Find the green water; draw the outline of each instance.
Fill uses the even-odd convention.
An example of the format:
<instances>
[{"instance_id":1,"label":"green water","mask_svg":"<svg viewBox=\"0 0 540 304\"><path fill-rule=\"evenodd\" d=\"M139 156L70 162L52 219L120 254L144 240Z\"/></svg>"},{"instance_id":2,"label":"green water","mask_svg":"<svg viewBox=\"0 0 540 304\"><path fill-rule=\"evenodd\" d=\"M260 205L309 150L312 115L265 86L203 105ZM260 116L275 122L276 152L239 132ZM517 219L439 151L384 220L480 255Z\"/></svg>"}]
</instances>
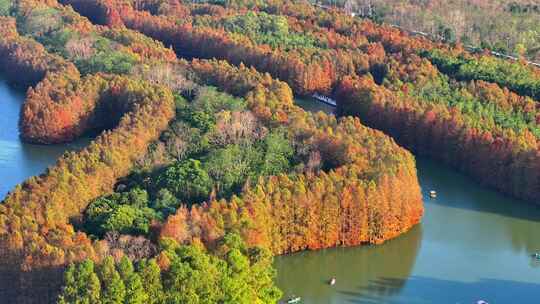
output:
<instances>
[{"instance_id":1,"label":"green water","mask_svg":"<svg viewBox=\"0 0 540 304\"><path fill-rule=\"evenodd\" d=\"M52 145L47 146L27 144L22 142L19 137L18 123L19 119L19 113L25 97L23 92L15 90L9 87L6 82L0 80L0 202L4 197L16 185L31 176L43 173L47 167L54 164L57 158L63 154L66 150L72 150L79 149L88 143L89 139L82 139L70 144Z\"/></svg>"},{"instance_id":2,"label":"green water","mask_svg":"<svg viewBox=\"0 0 540 304\"><path fill-rule=\"evenodd\" d=\"M310 97L306 97L304 98L296 98L295 100L295 104L310 112L317 112L321 111L327 114L333 114L335 108L329 105L320 102Z\"/></svg>"},{"instance_id":3,"label":"green water","mask_svg":"<svg viewBox=\"0 0 540 304\"><path fill-rule=\"evenodd\" d=\"M443 165L424 159L417 159L419 180L423 190L426 210L422 223L406 234L379 246L369 246L353 248L342 248L277 257L275 263L278 273L277 283L287 296L296 295L302 297L302 303L316 304L341 303L475 303L481 299L491 303L540 303L540 262L531 259L531 253L540 249L540 207L533 204L517 201L483 188L468 178ZM427 193L434 188L438 194L437 199L430 199ZM330 287L327 283L331 277L336 277L336 285Z\"/></svg>"},{"instance_id":4,"label":"green water","mask_svg":"<svg viewBox=\"0 0 540 304\"><path fill-rule=\"evenodd\" d=\"M540 262L533 261L530 257L531 251L540 250L540 208L534 205L513 200L479 186L468 178L432 161L418 159L419 179L425 194L426 213L422 223L406 234L381 246L343 248L278 257L275 263L279 274L277 282L287 295L295 294L302 297L302 303L323 304L334 303L474 303L481 299L494 303L540 303ZM30 176L41 173L66 150L79 148L89 141L83 140L73 144L46 146L24 144L19 140L17 124L21 105L25 95L11 89L4 83L0 82L0 180L0 198L16 185ZM329 106L311 104L307 101L309 109L331 111ZM426 194L431 188L437 190L439 198L432 200ZM332 277L336 277L338 283L331 287L326 282Z\"/></svg>"}]
</instances>

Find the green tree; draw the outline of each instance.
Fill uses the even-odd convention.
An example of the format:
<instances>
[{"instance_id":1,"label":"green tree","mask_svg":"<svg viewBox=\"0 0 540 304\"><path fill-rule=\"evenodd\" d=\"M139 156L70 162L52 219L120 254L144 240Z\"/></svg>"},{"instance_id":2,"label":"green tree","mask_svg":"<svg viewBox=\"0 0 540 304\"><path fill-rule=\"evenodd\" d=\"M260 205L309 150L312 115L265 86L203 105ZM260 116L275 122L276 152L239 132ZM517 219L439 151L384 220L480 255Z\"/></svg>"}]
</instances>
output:
<instances>
[{"instance_id":1,"label":"green tree","mask_svg":"<svg viewBox=\"0 0 540 304\"><path fill-rule=\"evenodd\" d=\"M225 148L216 150L209 154L204 164L204 168L213 179L217 189L219 196L230 196L233 192L238 190L251 172L254 166L255 161L262 158L262 154L251 146L235 145L230 145Z\"/></svg>"},{"instance_id":2,"label":"green tree","mask_svg":"<svg viewBox=\"0 0 540 304\"><path fill-rule=\"evenodd\" d=\"M256 292L249 286L250 266L249 260L239 249L235 248L228 251L226 256L227 266L226 274L223 278L222 285L224 297L223 303L231 304L236 303L254 303L256 298Z\"/></svg>"},{"instance_id":3,"label":"green tree","mask_svg":"<svg viewBox=\"0 0 540 304\"><path fill-rule=\"evenodd\" d=\"M124 283L126 290L125 300L124 303L127 304L142 304L147 303L149 298L143 286L141 278L134 270L132 262L125 255L118 266L120 275Z\"/></svg>"},{"instance_id":4,"label":"green tree","mask_svg":"<svg viewBox=\"0 0 540 304\"><path fill-rule=\"evenodd\" d=\"M62 28L63 24L58 10L51 7L45 6L31 10L31 12L22 16L17 16L22 18L20 28L21 32L27 35L30 35L35 38L38 39L45 35L45 34L50 33Z\"/></svg>"},{"instance_id":5,"label":"green tree","mask_svg":"<svg viewBox=\"0 0 540 304\"><path fill-rule=\"evenodd\" d=\"M84 224L85 230L92 234L100 235L104 232L101 226L106 219L110 213L114 211L114 207L116 204L112 196L106 197L101 197L90 203L88 207L85 211L85 219Z\"/></svg>"},{"instance_id":6,"label":"green tree","mask_svg":"<svg viewBox=\"0 0 540 304\"><path fill-rule=\"evenodd\" d=\"M63 304L71 303L84 304L131 304L140 303L159 304L166 303L211 304L218 303L229 304L276 303L282 294L274 285L275 272L272 267L272 255L268 250L257 248L248 248L240 236L236 234L226 234L215 251L209 252L201 246L179 246L177 242L171 239L163 239L160 243L160 248L170 261L168 268L162 272L155 259L140 261L135 271L133 264L125 255L117 266L111 257L106 257L99 269L99 279L94 272L92 262L88 261L68 268L65 274L65 282L59 302ZM100 294L100 282L102 289Z\"/></svg>"},{"instance_id":7,"label":"green tree","mask_svg":"<svg viewBox=\"0 0 540 304\"><path fill-rule=\"evenodd\" d=\"M158 179L159 184L166 188L177 196L177 197L186 202L200 202L207 199L212 188L212 181L207 172L203 169L200 160L189 159L181 162L178 162L167 169Z\"/></svg>"},{"instance_id":8,"label":"green tree","mask_svg":"<svg viewBox=\"0 0 540 304\"><path fill-rule=\"evenodd\" d=\"M12 1L8 0L0 0L0 16L8 16L10 12L11 6Z\"/></svg>"},{"instance_id":9,"label":"green tree","mask_svg":"<svg viewBox=\"0 0 540 304\"><path fill-rule=\"evenodd\" d=\"M140 262L139 266L139 270L140 276L144 284L145 289L148 295L148 304L155 304L162 303L164 298L162 282L161 281L161 271L156 261L153 259L148 261L144 260Z\"/></svg>"},{"instance_id":10,"label":"green tree","mask_svg":"<svg viewBox=\"0 0 540 304\"><path fill-rule=\"evenodd\" d=\"M125 300L126 290L124 283L115 267L115 264L113 258L109 256L104 259L103 263L100 268L100 276L103 284L102 299L102 304L123 304Z\"/></svg>"},{"instance_id":11,"label":"green tree","mask_svg":"<svg viewBox=\"0 0 540 304\"><path fill-rule=\"evenodd\" d=\"M100 72L114 74L127 74L131 71L133 67L136 62L136 58L132 55L117 51L107 51L109 52L102 51L97 53L88 59L84 59L76 60L75 62L77 66L80 70L82 74L94 74Z\"/></svg>"},{"instance_id":12,"label":"green tree","mask_svg":"<svg viewBox=\"0 0 540 304\"><path fill-rule=\"evenodd\" d=\"M264 303L277 303L284 293L274 284L276 275L276 271L273 267L273 257L272 253L269 249L260 247L254 247L247 249L249 258L251 262L251 274L248 279L250 285L257 293L259 299Z\"/></svg>"},{"instance_id":13,"label":"green tree","mask_svg":"<svg viewBox=\"0 0 540 304\"><path fill-rule=\"evenodd\" d=\"M135 188L130 190L127 194L122 195L120 203L123 204L127 204L137 208L143 208L148 206L148 204L149 200L147 191L143 189L139 188Z\"/></svg>"},{"instance_id":14,"label":"green tree","mask_svg":"<svg viewBox=\"0 0 540 304\"><path fill-rule=\"evenodd\" d=\"M152 208L161 212L166 216L175 212L179 205L179 203L175 196L166 188L161 188L158 192L154 201L153 200Z\"/></svg>"},{"instance_id":15,"label":"green tree","mask_svg":"<svg viewBox=\"0 0 540 304\"><path fill-rule=\"evenodd\" d=\"M288 171L290 168L290 160L293 155L294 151L290 142L285 136L283 132L273 132L265 137L263 145L265 151L265 155L259 170L261 175L265 176L276 175Z\"/></svg>"},{"instance_id":16,"label":"green tree","mask_svg":"<svg viewBox=\"0 0 540 304\"><path fill-rule=\"evenodd\" d=\"M139 188L135 188L130 191L123 193L115 193L109 196L98 198L90 204L85 212L85 221L84 228L91 233L100 236L109 231L116 231L127 234L131 233L138 234L144 234L148 233L152 220L160 218L159 213L148 207L149 201L147 191Z\"/></svg>"},{"instance_id":17,"label":"green tree","mask_svg":"<svg viewBox=\"0 0 540 304\"><path fill-rule=\"evenodd\" d=\"M245 243L239 235L234 233L229 233L224 236L217 250L219 255L223 257L227 264L227 273L222 282L224 290L223 294L225 298L224 303L255 303L257 298L263 303L276 303L282 296L282 292L274 285L275 271L272 266L273 262L272 253L267 249L258 247L248 248Z\"/></svg>"},{"instance_id":18,"label":"green tree","mask_svg":"<svg viewBox=\"0 0 540 304\"><path fill-rule=\"evenodd\" d=\"M199 129L204 132L207 132L211 130L215 125L215 118L213 114L212 113L208 113L204 111L192 111L188 119L187 120L192 126Z\"/></svg>"},{"instance_id":19,"label":"green tree","mask_svg":"<svg viewBox=\"0 0 540 304\"><path fill-rule=\"evenodd\" d=\"M245 109L246 105L246 101L243 99L234 97L228 94L220 92L214 87L206 87L199 89L197 96L193 102L193 106L196 110L205 112L213 115L215 113L222 111L241 111Z\"/></svg>"},{"instance_id":20,"label":"green tree","mask_svg":"<svg viewBox=\"0 0 540 304\"><path fill-rule=\"evenodd\" d=\"M217 268L213 257L204 253L200 248L192 246L183 246L176 249L170 268L165 277L165 283L167 287L167 303L197 303L204 304L219 303L221 296L221 290L217 282L218 282L222 274Z\"/></svg>"},{"instance_id":21,"label":"green tree","mask_svg":"<svg viewBox=\"0 0 540 304\"><path fill-rule=\"evenodd\" d=\"M65 281L63 289L58 302L62 304L102 304L101 298L100 290L101 288L99 279L94 270L94 263L90 260L86 260L76 266L72 264L70 265L65 273Z\"/></svg>"},{"instance_id":22,"label":"green tree","mask_svg":"<svg viewBox=\"0 0 540 304\"><path fill-rule=\"evenodd\" d=\"M112 212L108 214L107 218L104 221L101 226L103 231L117 231L121 233L129 233L134 232L134 228L136 220L143 217L142 211L141 210L129 205L120 205L114 207Z\"/></svg>"}]
</instances>

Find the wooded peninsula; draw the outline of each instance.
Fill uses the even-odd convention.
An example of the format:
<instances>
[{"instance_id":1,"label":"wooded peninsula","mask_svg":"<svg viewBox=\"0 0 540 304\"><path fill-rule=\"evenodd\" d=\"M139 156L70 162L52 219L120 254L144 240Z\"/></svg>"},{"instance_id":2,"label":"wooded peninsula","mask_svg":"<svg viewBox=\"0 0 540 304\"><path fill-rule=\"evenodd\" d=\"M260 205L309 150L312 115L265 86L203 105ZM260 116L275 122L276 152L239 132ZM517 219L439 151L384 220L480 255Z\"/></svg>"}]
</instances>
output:
<instances>
[{"instance_id":1,"label":"wooded peninsula","mask_svg":"<svg viewBox=\"0 0 540 304\"><path fill-rule=\"evenodd\" d=\"M509 61L484 53L470 53L458 43L448 44L410 35L390 26L352 16L339 9L325 9L304 1L272 0L197 1L165 0L0 0L0 73L13 85L27 89L20 119L21 137L27 142L45 144L70 142L86 134L98 134L87 147L77 152L68 152L40 176L32 177L11 191L0 206L0 297L11 303L276 303L284 296L274 282L273 256L308 250L363 245L376 245L404 234L421 221L424 209L413 153L444 162L491 188L525 201L540 202L540 156L538 142L540 135L540 69L518 61ZM308 112L295 104L295 99L316 94L337 100L336 115Z\"/></svg>"}]
</instances>

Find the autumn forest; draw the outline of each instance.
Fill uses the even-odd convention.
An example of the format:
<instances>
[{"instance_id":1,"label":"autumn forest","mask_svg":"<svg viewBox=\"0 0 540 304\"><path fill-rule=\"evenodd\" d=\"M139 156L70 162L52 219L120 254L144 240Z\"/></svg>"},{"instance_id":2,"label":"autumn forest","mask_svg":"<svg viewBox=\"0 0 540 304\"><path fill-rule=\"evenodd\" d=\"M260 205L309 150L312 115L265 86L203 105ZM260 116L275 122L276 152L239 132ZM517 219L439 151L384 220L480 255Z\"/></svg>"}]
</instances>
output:
<instances>
[{"instance_id":1,"label":"autumn forest","mask_svg":"<svg viewBox=\"0 0 540 304\"><path fill-rule=\"evenodd\" d=\"M434 159L463 172L481 184L515 198L532 202L540 201L540 70L522 61L510 61L482 52L469 53L459 42L451 44L410 35L391 26L352 16L339 8L325 9L306 1L271 0L197 1L173 0L0 0L0 72L12 85L27 90L18 123L23 141L40 144L67 143L88 134L97 134L85 149L66 153L39 176L31 177L11 191L0 205L0 297L14 303L277 303L284 295L276 285L273 257L307 250L380 244L402 235L420 223L425 210L417 174L415 155ZM296 105L295 99L320 94L337 100L336 115L310 112Z\"/></svg>"}]
</instances>

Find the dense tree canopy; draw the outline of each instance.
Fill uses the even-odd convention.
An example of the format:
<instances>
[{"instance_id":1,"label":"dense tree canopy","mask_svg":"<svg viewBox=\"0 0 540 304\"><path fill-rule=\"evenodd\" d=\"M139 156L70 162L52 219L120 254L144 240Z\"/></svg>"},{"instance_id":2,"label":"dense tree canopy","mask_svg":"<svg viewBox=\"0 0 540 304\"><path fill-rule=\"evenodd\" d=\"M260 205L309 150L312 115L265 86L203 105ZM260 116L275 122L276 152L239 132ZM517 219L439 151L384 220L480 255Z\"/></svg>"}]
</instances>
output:
<instances>
[{"instance_id":1,"label":"dense tree canopy","mask_svg":"<svg viewBox=\"0 0 540 304\"><path fill-rule=\"evenodd\" d=\"M157 246L156 241L165 242L171 238L182 244L204 244L210 259L223 257L220 245L230 231L238 233L249 247L263 247L253 252L263 256L301 250L382 242L403 233L420 221L423 209L412 156L381 133L368 129L354 119L339 121L334 117L311 115L293 105L293 95L288 85L240 64L238 68L221 61L181 61L168 49L139 33L123 28L94 26L72 10L53 1L35 3L30 0L20 0L10 11L16 18L6 18L7 27L1 41L3 60L16 70L26 69L36 87L29 91L22 120L36 141L49 142L69 140L92 128L108 129L82 152L68 154L41 176L28 181L11 193L0 208L3 258L2 271L18 278L5 283L15 291L23 286L34 286L28 298L52 295L58 286L59 268L69 263L91 259L66 272L66 286L62 301L68 302L79 296L90 301L103 297L109 301L146 301L151 295L159 300L162 289L165 297L184 297L159 284L155 270L144 272L155 288L140 293L140 283L126 259L115 267L108 256L118 260L127 257L138 264L154 257L163 271L172 265L164 247ZM218 296L230 302L253 302L254 296L240 281L227 282ZM280 294L272 287L253 285L263 302L274 302ZM195 299L208 292L193 282L179 282L176 287L187 290ZM272 275L264 271L247 277L258 282L271 282ZM289 210L310 210L309 222L301 221ZM230 257L232 265L243 264L241 257L236 252ZM367 195L341 194L342 187L361 192ZM47 273L47 283L41 280L40 271ZM92 287L83 292L82 283ZM256 267L268 269L270 263Z\"/></svg>"},{"instance_id":2,"label":"dense tree canopy","mask_svg":"<svg viewBox=\"0 0 540 304\"><path fill-rule=\"evenodd\" d=\"M378 22L385 22L398 25L406 28L427 33L434 36L439 36L449 42L458 41L483 48L489 48L503 53L520 55L538 61L540 60L540 38L537 33L540 29L540 21L538 17L540 7L537 2L528 0L475 1L471 0L444 1L438 0L429 0L421 2L408 0L388 0L373 1L351 0L324 0L319 2L329 5L337 5L349 11L358 13Z\"/></svg>"},{"instance_id":3,"label":"dense tree canopy","mask_svg":"<svg viewBox=\"0 0 540 304\"><path fill-rule=\"evenodd\" d=\"M0 31L0 64L29 77L11 80L34 87L29 89L21 121L25 138L44 143L71 140L91 129L105 130L87 149L66 155L40 177L32 178L13 191L0 206L0 245L6 258L3 266L27 286L40 281L36 270L53 269L49 285L57 289L60 268L72 263L65 273L60 302L103 303L274 303L281 295L272 284L271 256L303 250L380 243L404 233L421 220L423 209L413 156L382 132L365 127L362 123L382 130L413 151L442 159L487 184L512 195L533 200L539 198L538 121L535 88L538 70L414 37L390 27L356 19L337 10L320 10L303 1L166 1L60 0L19 0L5 9L11 17L0 17L5 26ZM319 92L338 99L338 116L306 112L294 104L294 95L308 95Z\"/></svg>"},{"instance_id":4,"label":"dense tree canopy","mask_svg":"<svg viewBox=\"0 0 540 304\"><path fill-rule=\"evenodd\" d=\"M200 304L225 303L229 304L246 303L276 303L281 297L281 293L274 285L273 279L276 272L272 269L272 256L267 250L257 247L248 248L239 236L234 234L226 234L213 254L197 246L180 246L172 240L163 240L161 254L157 259L143 260L135 264L126 257L122 258L118 264L110 257L106 258L101 265L97 266L90 260L70 265L64 275L64 286L58 300L58 304L77 303L123 303L142 304L181 303Z\"/></svg>"},{"instance_id":5,"label":"dense tree canopy","mask_svg":"<svg viewBox=\"0 0 540 304\"><path fill-rule=\"evenodd\" d=\"M337 97L339 115L358 115L370 125L393 135L402 144L420 153L434 156L467 172L483 183L520 198L536 200L540 195L535 172L538 134L538 115L534 99L538 98L539 70L514 62L509 62L483 54L470 54L462 49L428 41L423 38L411 37L397 29L351 17L336 10L316 9L303 1L293 5L286 1L259 3L255 1L227 2L221 3L222 9L201 10L201 5L173 1L175 5L160 8L150 14L143 8L102 0L93 0L93 10L80 10L94 20L102 20L111 25L122 24L145 33L174 47L179 55L223 58L235 64L245 63L287 82L297 94L324 93ZM240 33L229 23L254 17L243 17L242 7L255 7L266 14L280 14L287 17L290 33L326 38L324 43L299 49L287 49L286 42L281 42L282 48L274 46L271 50L258 38L262 33ZM442 127L441 131L424 133L417 127L425 116ZM492 162L505 164L494 178ZM485 152L478 153L478 142L482 142ZM351 93L350 87L363 88L357 93ZM78 0L64 0L78 7ZM221 52L223 44L233 51ZM464 135L457 140L456 132ZM329 41L341 41L338 45Z\"/></svg>"}]
</instances>

